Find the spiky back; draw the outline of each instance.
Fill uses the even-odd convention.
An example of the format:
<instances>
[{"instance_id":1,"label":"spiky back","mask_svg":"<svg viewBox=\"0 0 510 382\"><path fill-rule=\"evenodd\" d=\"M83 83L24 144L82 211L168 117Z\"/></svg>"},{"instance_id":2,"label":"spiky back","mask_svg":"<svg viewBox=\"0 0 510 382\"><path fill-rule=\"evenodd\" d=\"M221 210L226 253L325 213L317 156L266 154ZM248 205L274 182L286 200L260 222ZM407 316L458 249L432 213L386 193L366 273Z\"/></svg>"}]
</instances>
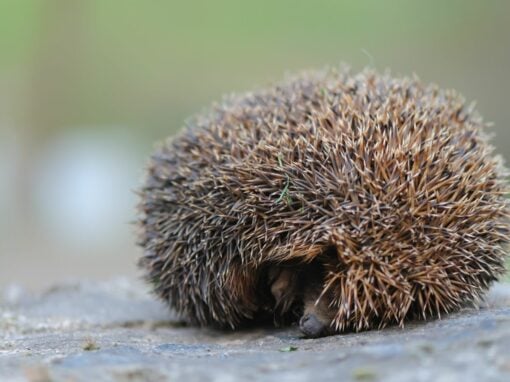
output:
<instances>
[{"instance_id":1,"label":"spiky back","mask_svg":"<svg viewBox=\"0 0 510 382\"><path fill-rule=\"evenodd\" d=\"M332 293L336 328L360 330L402 321L407 318L433 316L456 309L479 296L504 270L504 252L509 235L506 173L482 131L483 122L456 93L421 84L417 79L397 79L366 72L353 76L346 72L333 70L302 75L267 90L228 99L212 111L194 119L182 134L160 146L150 161L147 180L141 194L141 243L145 252L141 262L159 295L184 316L201 324L239 325L242 321L252 319L260 308L259 270L267 264L290 261L305 264L326 253L334 253L323 260L326 271L324 292Z\"/></svg>"}]
</instances>

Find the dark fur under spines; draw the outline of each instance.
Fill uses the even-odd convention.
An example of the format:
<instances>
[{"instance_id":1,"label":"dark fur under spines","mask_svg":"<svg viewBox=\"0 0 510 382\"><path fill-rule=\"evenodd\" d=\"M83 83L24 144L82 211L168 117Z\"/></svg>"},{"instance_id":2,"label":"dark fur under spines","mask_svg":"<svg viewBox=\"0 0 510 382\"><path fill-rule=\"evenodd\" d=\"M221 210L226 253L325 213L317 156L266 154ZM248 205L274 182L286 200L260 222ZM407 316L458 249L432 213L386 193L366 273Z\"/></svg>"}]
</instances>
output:
<instances>
[{"instance_id":1,"label":"dark fur under spines","mask_svg":"<svg viewBox=\"0 0 510 382\"><path fill-rule=\"evenodd\" d=\"M455 310L477 299L504 270L505 252L509 237L506 171L483 132L484 122L456 93L421 84L417 79L400 79L367 71L353 75L346 71L331 70L300 75L269 89L230 98L211 111L195 118L181 134L165 143L156 152L149 163L147 180L141 192L139 227L144 255L140 262L157 294L190 321L203 325L213 324L235 328L271 310L264 282L266 269L273 265L290 266L303 273L315 261L324 269L322 297L328 295L335 313L332 325L336 331L369 329L395 323L402 324L406 319L434 317Z\"/></svg>"}]
</instances>

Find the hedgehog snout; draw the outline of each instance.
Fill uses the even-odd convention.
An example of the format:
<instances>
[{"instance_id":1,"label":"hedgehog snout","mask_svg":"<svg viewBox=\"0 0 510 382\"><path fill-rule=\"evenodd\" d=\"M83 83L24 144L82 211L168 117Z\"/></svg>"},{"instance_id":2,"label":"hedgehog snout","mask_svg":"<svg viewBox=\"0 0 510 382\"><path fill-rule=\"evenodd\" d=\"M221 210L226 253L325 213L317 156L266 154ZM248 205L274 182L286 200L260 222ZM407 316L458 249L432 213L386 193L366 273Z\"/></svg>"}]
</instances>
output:
<instances>
[{"instance_id":1,"label":"hedgehog snout","mask_svg":"<svg viewBox=\"0 0 510 382\"><path fill-rule=\"evenodd\" d=\"M304 314L299 321L299 325L300 329L305 336L311 338L316 338L321 336L327 326L325 323L320 321L316 315L312 314Z\"/></svg>"},{"instance_id":2,"label":"hedgehog snout","mask_svg":"<svg viewBox=\"0 0 510 382\"><path fill-rule=\"evenodd\" d=\"M303 314L299 322L300 329L306 337L313 338L329 335L334 333L332 323L336 312L331 303L332 295L328 291L324 292L323 287L324 283L323 279L324 275L322 270L319 266L306 273L304 280L303 303Z\"/></svg>"}]
</instances>

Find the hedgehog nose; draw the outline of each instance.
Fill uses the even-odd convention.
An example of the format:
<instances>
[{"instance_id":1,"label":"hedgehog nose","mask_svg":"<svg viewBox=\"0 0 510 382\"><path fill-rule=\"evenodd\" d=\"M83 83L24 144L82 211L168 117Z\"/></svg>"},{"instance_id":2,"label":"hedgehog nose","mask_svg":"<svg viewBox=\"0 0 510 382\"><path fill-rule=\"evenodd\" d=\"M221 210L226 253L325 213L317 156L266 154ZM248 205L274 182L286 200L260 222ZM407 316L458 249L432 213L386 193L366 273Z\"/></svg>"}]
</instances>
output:
<instances>
[{"instance_id":1,"label":"hedgehog nose","mask_svg":"<svg viewBox=\"0 0 510 382\"><path fill-rule=\"evenodd\" d=\"M299 324L300 329L306 337L312 338L316 338L321 336L325 328L324 324L313 314L306 314L301 317Z\"/></svg>"}]
</instances>

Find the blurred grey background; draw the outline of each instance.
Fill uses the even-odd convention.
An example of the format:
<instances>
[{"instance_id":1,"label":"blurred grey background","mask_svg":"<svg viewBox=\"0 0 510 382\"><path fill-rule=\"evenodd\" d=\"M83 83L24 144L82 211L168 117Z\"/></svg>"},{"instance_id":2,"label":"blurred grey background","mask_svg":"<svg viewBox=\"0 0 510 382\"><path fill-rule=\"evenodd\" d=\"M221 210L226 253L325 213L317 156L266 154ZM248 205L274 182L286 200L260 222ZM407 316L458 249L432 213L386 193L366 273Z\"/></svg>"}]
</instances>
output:
<instances>
[{"instance_id":1,"label":"blurred grey background","mask_svg":"<svg viewBox=\"0 0 510 382\"><path fill-rule=\"evenodd\" d=\"M477 101L477 107L487 121L494 122L495 142L499 152L510 158L509 102L510 76L510 1L441 1L233 1L37 0L0 0L0 288L15 281L36 290L59 280L77 278L101 279L121 274L138 275L135 264L140 252L135 246L134 227L136 198L133 192L142 181L144 164L156 141L174 133L182 126L183 120L226 93L239 92L266 85L281 78L285 72L348 63L355 71L369 65L381 70L388 68L396 75L418 75L422 80L457 89L470 101Z\"/></svg>"}]
</instances>

